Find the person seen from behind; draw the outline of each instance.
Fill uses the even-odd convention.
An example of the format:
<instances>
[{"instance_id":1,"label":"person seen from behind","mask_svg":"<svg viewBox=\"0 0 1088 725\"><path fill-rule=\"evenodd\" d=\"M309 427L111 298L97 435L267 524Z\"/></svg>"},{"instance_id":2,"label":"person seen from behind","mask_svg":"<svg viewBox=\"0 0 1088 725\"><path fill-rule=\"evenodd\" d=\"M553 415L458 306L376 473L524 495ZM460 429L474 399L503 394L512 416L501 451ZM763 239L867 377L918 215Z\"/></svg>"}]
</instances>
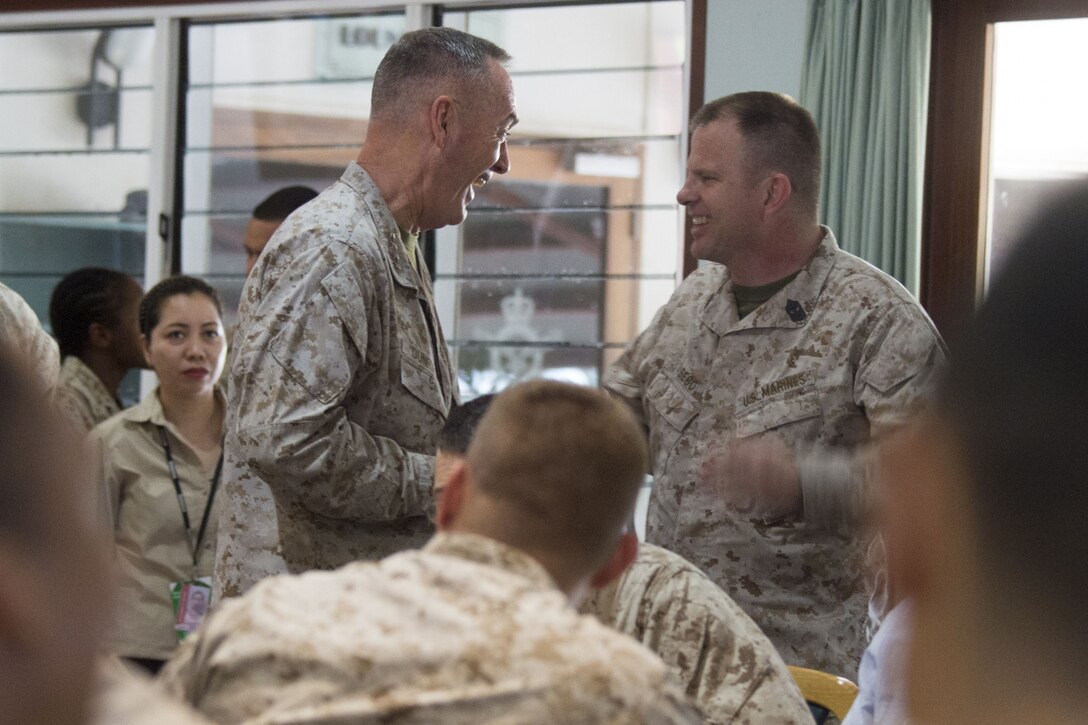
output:
<instances>
[{"instance_id":1,"label":"person seen from behind","mask_svg":"<svg viewBox=\"0 0 1088 725\"><path fill-rule=\"evenodd\" d=\"M144 293L138 282L122 272L104 268L83 268L71 272L60 280L52 292L49 309L50 324L62 358L60 375L55 393L57 403L67 414L79 431L85 433L122 409L117 390L129 370L146 367L138 320L139 306Z\"/></svg>"}]
</instances>

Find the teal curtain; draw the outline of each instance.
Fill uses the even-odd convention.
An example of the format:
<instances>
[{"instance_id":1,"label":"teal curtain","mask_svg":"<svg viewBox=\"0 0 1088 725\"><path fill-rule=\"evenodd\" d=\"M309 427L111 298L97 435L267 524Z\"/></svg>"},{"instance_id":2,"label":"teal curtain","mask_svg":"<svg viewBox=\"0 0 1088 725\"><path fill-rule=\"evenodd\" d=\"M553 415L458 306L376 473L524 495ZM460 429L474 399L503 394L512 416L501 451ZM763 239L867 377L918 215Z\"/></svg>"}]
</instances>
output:
<instances>
[{"instance_id":1,"label":"teal curtain","mask_svg":"<svg viewBox=\"0 0 1088 725\"><path fill-rule=\"evenodd\" d=\"M800 102L813 113L821 134L824 166L820 204L822 221L834 230L840 246L890 273L917 295L920 263L921 205L927 112L931 19L929 0L810 0L806 57Z\"/></svg>"}]
</instances>

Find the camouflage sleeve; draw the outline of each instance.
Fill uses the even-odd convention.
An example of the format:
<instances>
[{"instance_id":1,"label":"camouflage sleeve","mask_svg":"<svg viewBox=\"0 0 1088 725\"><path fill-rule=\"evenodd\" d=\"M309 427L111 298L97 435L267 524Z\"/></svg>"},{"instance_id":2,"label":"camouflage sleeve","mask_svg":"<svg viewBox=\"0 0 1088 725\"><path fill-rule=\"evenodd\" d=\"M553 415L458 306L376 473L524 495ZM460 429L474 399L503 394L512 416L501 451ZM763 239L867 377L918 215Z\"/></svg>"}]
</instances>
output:
<instances>
[{"instance_id":1,"label":"camouflage sleeve","mask_svg":"<svg viewBox=\"0 0 1088 725\"><path fill-rule=\"evenodd\" d=\"M42 327L37 315L26 301L17 293L0 283L0 340L4 340L21 353L39 375L41 380L50 392L54 389L58 381L60 370L60 358L57 343Z\"/></svg>"},{"instance_id":2,"label":"camouflage sleeve","mask_svg":"<svg viewBox=\"0 0 1088 725\"><path fill-rule=\"evenodd\" d=\"M138 673L127 670L118 658L111 656L102 658L97 663L96 684L86 721L87 725L124 725L132 723L154 723L158 725L212 725L208 721L173 698L165 696L150 680Z\"/></svg>"},{"instance_id":3,"label":"camouflage sleeve","mask_svg":"<svg viewBox=\"0 0 1088 725\"><path fill-rule=\"evenodd\" d=\"M893 305L873 326L865 341L855 377L854 396L856 404L866 412L872 438L878 438L888 430L902 424L932 397L938 379L947 365L947 351L942 338L917 304L904 302Z\"/></svg>"},{"instance_id":4,"label":"camouflage sleeve","mask_svg":"<svg viewBox=\"0 0 1088 725\"><path fill-rule=\"evenodd\" d=\"M184 702L195 708L198 698L198 694L193 686L193 678L196 667L195 659L196 649L200 640L200 632L191 635L175 649L167 663L156 677L156 685L159 690L174 700Z\"/></svg>"},{"instance_id":5,"label":"camouflage sleeve","mask_svg":"<svg viewBox=\"0 0 1088 725\"><path fill-rule=\"evenodd\" d=\"M668 577L656 577L642 599L639 615L644 631L641 641L652 649L678 677L679 684L701 709L706 723L717 724L744 722L808 723L808 709L785 667L759 628L721 591L702 575L681 574Z\"/></svg>"},{"instance_id":6,"label":"camouflage sleeve","mask_svg":"<svg viewBox=\"0 0 1088 725\"><path fill-rule=\"evenodd\" d=\"M254 374L244 385L255 386L259 392L238 396L237 454L284 500L297 502L310 511L330 518L380 522L428 512L433 498L433 456L405 450L393 439L371 434L364 426L348 418L343 402L366 385L385 386L387 371L368 369L366 359L369 337L382 335L382 330L369 329L367 311L368 295L351 276L339 270L327 276L318 289L295 306L270 342L267 354L259 354Z\"/></svg>"},{"instance_id":7,"label":"camouflage sleeve","mask_svg":"<svg viewBox=\"0 0 1088 725\"><path fill-rule=\"evenodd\" d=\"M746 723L777 723L783 725L812 725L813 721L811 713L796 683L789 675L787 670L780 670L768 665L756 679L748 697L741 705L729 722Z\"/></svg>"},{"instance_id":8,"label":"camouflage sleeve","mask_svg":"<svg viewBox=\"0 0 1088 725\"><path fill-rule=\"evenodd\" d=\"M219 722L225 713L217 711L213 713L208 701L211 694L212 676L211 663L225 634L236 634L241 640L244 635L245 610L248 605L243 598L224 600L215 605L198 632L189 635L175 650L155 680L156 688L174 701L182 702L203 715ZM245 706L245 698L233 697L233 704L240 709ZM228 684L236 673L230 672L219 677ZM239 716L234 721L245 719Z\"/></svg>"},{"instance_id":9,"label":"camouflage sleeve","mask_svg":"<svg viewBox=\"0 0 1088 725\"><path fill-rule=\"evenodd\" d=\"M602 387L612 395L622 401L631 409L644 432L648 430L647 416L644 408L643 383L640 370L647 356L657 343L662 329L667 326L669 303L658 310L651 323L624 351L618 360L607 369L602 379Z\"/></svg>"},{"instance_id":10,"label":"camouflage sleeve","mask_svg":"<svg viewBox=\"0 0 1088 725\"><path fill-rule=\"evenodd\" d=\"M608 368L603 377L602 386L605 390L628 406L634 414L641 427L646 431L647 425L643 404L641 383L637 375L637 366L633 349L628 349L613 365Z\"/></svg>"},{"instance_id":11,"label":"camouflage sleeve","mask_svg":"<svg viewBox=\"0 0 1088 725\"><path fill-rule=\"evenodd\" d=\"M699 725L707 722L697 707L692 703L688 699L678 687L668 684L663 689L659 696L654 699L641 715L638 722L648 725L678 725L682 724Z\"/></svg>"},{"instance_id":12,"label":"camouflage sleeve","mask_svg":"<svg viewBox=\"0 0 1088 725\"><path fill-rule=\"evenodd\" d=\"M870 427L870 436L875 440L902 424L931 397L937 381L947 363L947 352L942 339L924 313L912 303L900 302L893 305L870 328L862 344L854 384L854 402L864 411ZM805 521L830 528L852 527L864 516L871 503L868 469L871 461L871 445L853 449L833 449L813 447L798 453L798 463L802 483Z\"/></svg>"}]
</instances>

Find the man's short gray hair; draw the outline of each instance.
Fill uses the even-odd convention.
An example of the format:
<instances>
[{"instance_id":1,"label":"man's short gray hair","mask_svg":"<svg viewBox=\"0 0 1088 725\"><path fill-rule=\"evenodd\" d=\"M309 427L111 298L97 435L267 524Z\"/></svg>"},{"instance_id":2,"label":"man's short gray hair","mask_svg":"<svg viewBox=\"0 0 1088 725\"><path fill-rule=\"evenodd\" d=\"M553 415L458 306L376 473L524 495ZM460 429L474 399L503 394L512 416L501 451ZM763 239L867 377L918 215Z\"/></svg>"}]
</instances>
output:
<instances>
[{"instance_id":1,"label":"man's short gray hair","mask_svg":"<svg viewBox=\"0 0 1088 725\"><path fill-rule=\"evenodd\" d=\"M376 118L397 114L409 93L430 82L445 79L461 82L481 81L488 78L493 60L503 65L511 60L510 54L492 42L452 28L432 27L405 33L387 52L376 70L372 92L371 117Z\"/></svg>"}]
</instances>

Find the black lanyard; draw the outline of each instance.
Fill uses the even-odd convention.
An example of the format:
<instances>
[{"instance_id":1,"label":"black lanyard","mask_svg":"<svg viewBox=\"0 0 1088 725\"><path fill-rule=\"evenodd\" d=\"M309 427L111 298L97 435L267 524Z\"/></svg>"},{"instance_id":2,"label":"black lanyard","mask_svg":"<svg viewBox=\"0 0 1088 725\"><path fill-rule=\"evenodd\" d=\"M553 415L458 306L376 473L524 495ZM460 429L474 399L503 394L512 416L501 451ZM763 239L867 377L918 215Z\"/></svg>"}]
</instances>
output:
<instances>
[{"instance_id":1,"label":"black lanyard","mask_svg":"<svg viewBox=\"0 0 1088 725\"><path fill-rule=\"evenodd\" d=\"M212 480L211 486L194 547L190 519L176 467L172 456L167 434L164 427L159 424L158 429L166 461L181 513L187 542L191 552L194 568L198 563L201 551L201 546L205 535L210 514L219 483L223 461L223 453L220 454Z\"/></svg>"}]
</instances>

